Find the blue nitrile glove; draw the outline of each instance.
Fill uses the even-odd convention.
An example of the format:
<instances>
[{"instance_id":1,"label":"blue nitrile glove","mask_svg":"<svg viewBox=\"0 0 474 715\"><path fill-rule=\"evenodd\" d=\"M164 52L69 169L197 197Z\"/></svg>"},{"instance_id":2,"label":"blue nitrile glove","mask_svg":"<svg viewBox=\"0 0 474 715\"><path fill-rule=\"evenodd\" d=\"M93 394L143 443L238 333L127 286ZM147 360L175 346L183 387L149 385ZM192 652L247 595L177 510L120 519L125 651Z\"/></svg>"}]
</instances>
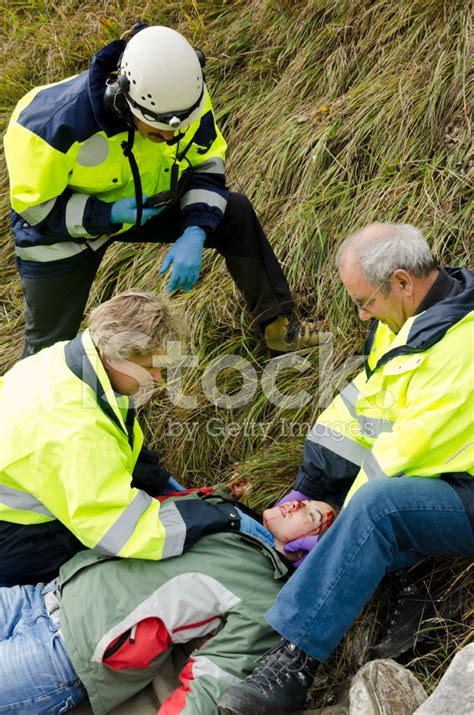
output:
<instances>
[{"instance_id":1,"label":"blue nitrile glove","mask_svg":"<svg viewBox=\"0 0 474 715\"><path fill-rule=\"evenodd\" d=\"M264 542L273 548L275 541L274 536L262 525L254 519L244 513L240 509L236 509L241 519L239 531L251 535Z\"/></svg>"},{"instance_id":2,"label":"blue nitrile glove","mask_svg":"<svg viewBox=\"0 0 474 715\"><path fill-rule=\"evenodd\" d=\"M164 490L163 490L162 494L167 494L167 493L176 491L178 492L182 492L186 491L184 487L182 487L170 474L169 476L168 483Z\"/></svg>"},{"instance_id":3,"label":"blue nitrile glove","mask_svg":"<svg viewBox=\"0 0 474 715\"><path fill-rule=\"evenodd\" d=\"M168 284L168 294L182 287L186 291L190 290L198 280L201 269L203 250L203 245L206 238L206 233L202 228L195 226L191 226L186 228L182 234L168 251L160 267L160 273L164 274L173 263L170 280Z\"/></svg>"},{"instance_id":4,"label":"blue nitrile glove","mask_svg":"<svg viewBox=\"0 0 474 715\"><path fill-rule=\"evenodd\" d=\"M321 537L318 535L311 535L298 538L285 544L283 548L286 553L301 553L301 556L297 560L293 562L293 566L296 568L300 566L318 542Z\"/></svg>"},{"instance_id":5,"label":"blue nitrile glove","mask_svg":"<svg viewBox=\"0 0 474 715\"><path fill-rule=\"evenodd\" d=\"M137 216L136 205L136 198L124 198L113 203L110 216L110 220L112 224L135 224ZM158 215L164 209L163 205L162 207L152 208L143 208L141 221L141 225L144 225L146 221ZM144 204L148 197L144 194L142 198Z\"/></svg>"}]
</instances>

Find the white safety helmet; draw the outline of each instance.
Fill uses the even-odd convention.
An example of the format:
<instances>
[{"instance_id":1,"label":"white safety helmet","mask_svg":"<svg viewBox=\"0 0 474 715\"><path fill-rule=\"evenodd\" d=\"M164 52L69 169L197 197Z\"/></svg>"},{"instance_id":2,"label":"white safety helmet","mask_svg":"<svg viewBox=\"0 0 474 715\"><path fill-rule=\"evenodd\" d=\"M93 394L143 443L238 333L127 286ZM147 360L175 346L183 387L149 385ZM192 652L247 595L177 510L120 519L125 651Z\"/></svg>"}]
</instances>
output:
<instances>
[{"instance_id":1,"label":"white safety helmet","mask_svg":"<svg viewBox=\"0 0 474 715\"><path fill-rule=\"evenodd\" d=\"M188 126L200 116L205 102L205 86L201 64L195 50L181 34L170 28L163 26L151 26L140 31L129 40L121 59L119 68L120 86L126 86L125 96L133 114L147 124L155 128L175 131Z\"/></svg>"}]
</instances>

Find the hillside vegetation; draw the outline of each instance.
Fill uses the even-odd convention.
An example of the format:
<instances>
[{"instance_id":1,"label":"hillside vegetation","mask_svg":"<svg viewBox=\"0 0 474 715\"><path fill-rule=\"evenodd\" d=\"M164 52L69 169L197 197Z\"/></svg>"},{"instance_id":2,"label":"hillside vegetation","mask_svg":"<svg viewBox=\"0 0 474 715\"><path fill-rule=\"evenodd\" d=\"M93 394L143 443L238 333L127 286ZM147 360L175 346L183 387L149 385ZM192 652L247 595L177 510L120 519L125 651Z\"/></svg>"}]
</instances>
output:
<instances>
[{"instance_id":1,"label":"hillside vegetation","mask_svg":"<svg viewBox=\"0 0 474 715\"><path fill-rule=\"evenodd\" d=\"M245 479L252 485L248 501L259 509L288 489L301 458L305 430L319 413L319 378L333 379L332 370L361 349L368 326L359 322L338 280L333 261L337 244L352 230L374 220L411 222L423 230L442 264L469 265L472 248L472 189L474 165L472 142L473 73L470 3L460 0L237 0L130 2L126 0L80 1L0 0L3 28L1 52L1 119L3 129L17 100L33 86L56 81L86 68L93 52L142 18L154 24L168 24L181 31L207 55L206 77L221 128L229 142L228 181L231 188L249 194L289 279L301 313L318 321L321 329L333 335L333 354L302 351L311 368L302 373L286 368L279 377L278 389L290 395L304 389L313 397L302 407L285 409L269 402L259 386L250 402L231 411L210 404L199 381L213 360L228 354L247 359L260 379L269 357L220 258L211 251L206 255L202 277L194 290L175 299L183 310L190 333L190 348L199 358L197 366L184 372L183 391L197 396L197 406L186 410L174 405L164 390L141 411L148 442L159 450L163 463L181 480L190 485ZM22 337L22 301L9 228L6 170L2 160L2 201L0 245L0 374L18 358ZM90 307L129 286L161 291L165 286L157 270L165 251L151 246L116 245L108 250L90 299ZM455 650L472 638L472 602L468 564L460 560L453 572L453 587L462 590L465 606L458 622L439 630L430 643L409 662L430 689L435 684ZM331 662L341 677L355 666L347 641ZM234 369L220 373L219 388L230 393L240 389L242 380Z\"/></svg>"}]
</instances>

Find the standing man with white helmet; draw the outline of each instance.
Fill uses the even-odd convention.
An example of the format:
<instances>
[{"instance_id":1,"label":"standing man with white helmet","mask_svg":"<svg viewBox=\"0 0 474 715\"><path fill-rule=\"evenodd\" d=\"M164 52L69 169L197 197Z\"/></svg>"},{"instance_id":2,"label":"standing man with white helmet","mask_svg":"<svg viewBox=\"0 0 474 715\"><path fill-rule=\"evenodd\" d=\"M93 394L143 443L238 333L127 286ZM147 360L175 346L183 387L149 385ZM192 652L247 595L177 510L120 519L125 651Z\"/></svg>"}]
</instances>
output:
<instances>
[{"instance_id":1,"label":"standing man with white helmet","mask_svg":"<svg viewBox=\"0 0 474 715\"><path fill-rule=\"evenodd\" d=\"M4 139L11 186L12 220L17 259L25 300L25 357L57 341L74 338L79 328L90 288L106 248L114 241L172 243L159 270L169 274L168 291L190 290L199 278L204 247L216 248L224 257L229 271L244 297L255 323L263 330L268 347L282 352L317 345L318 336L313 324L299 321L293 313L294 303L287 281L247 197L227 190L224 169L226 143L217 127L203 74L204 56L171 28L137 24L124 39L114 41L96 53L88 70L57 83L33 89L17 104Z\"/></svg>"}]
</instances>

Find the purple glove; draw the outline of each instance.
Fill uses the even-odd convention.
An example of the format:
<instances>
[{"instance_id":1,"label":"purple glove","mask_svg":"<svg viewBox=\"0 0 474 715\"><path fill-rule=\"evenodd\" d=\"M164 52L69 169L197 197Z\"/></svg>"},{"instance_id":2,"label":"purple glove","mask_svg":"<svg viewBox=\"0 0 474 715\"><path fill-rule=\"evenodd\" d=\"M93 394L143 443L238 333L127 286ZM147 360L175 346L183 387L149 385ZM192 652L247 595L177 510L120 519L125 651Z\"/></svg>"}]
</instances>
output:
<instances>
[{"instance_id":1,"label":"purple glove","mask_svg":"<svg viewBox=\"0 0 474 715\"><path fill-rule=\"evenodd\" d=\"M278 506L284 503L291 501L307 501L311 499L310 497L301 492L296 490L292 490L286 495L281 498L274 506Z\"/></svg>"},{"instance_id":2,"label":"purple glove","mask_svg":"<svg viewBox=\"0 0 474 715\"><path fill-rule=\"evenodd\" d=\"M320 539L320 535L310 535L308 536L304 536L289 542L284 545L284 551L287 553L295 553L301 551L305 552L300 558L292 563L295 568L299 567Z\"/></svg>"}]
</instances>

